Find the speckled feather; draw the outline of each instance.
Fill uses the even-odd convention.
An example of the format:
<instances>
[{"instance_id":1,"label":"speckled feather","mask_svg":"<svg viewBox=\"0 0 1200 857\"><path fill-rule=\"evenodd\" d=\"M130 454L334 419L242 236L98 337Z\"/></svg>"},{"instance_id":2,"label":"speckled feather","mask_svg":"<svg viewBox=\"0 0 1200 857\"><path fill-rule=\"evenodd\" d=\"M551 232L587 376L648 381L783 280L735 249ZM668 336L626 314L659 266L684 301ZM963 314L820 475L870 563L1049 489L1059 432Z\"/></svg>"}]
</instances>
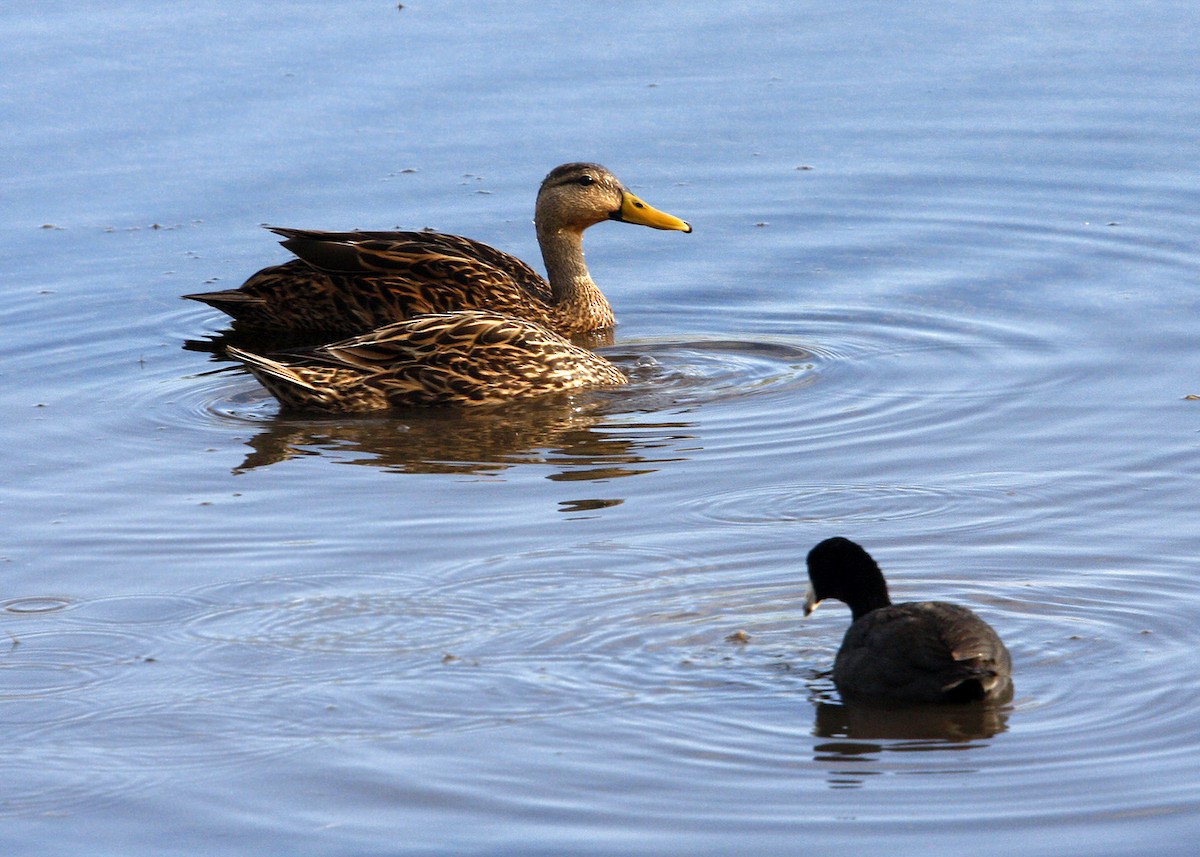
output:
<instances>
[{"instance_id":1,"label":"speckled feather","mask_svg":"<svg viewBox=\"0 0 1200 857\"><path fill-rule=\"evenodd\" d=\"M229 347L228 355L242 362L287 409L333 412L365 412L397 407L440 405L473 406L595 385L626 384L626 377L611 363L537 324L482 310L424 315L386 326L370 333L303 352L272 358Z\"/></svg>"},{"instance_id":2,"label":"speckled feather","mask_svg":"<svg viewBox=\"0 0 1200 857\"><path fill-rule=\"evenodd\" d=\"M478 241L437 232L331 232L271 227L298 259L258 271L237 289L184 295L189 299L204 302L232 316L238 330L331 337L353 335L420 314L469 309L486 310L535 321L567 337L613 326L612 307L591 279L584 264L581 239L583 230L608 218L665 229L691 230L686 223L649 207L628 192L610 172L596 164L566 164L555 169L544 180L538 194L537 219L539 241L550 279L544 279L523 261Z\"/></svg>"},{"instance_id":3,"label":"speckled feather","mask_svg":"<svg viewBox=\"0 0 1200 857\"><path fill-rule=\"evenodd\" d=\"M191 296L232 315L241 329L338 335L374 329L416 315L466 309L491 310L535 321L558 331L572 326L557 319L549 302L549 285L521 260L469 239L436 233L392 233L390 237L348 238L346 233L326 233L278 228L272 231L291 237L283 243L301 258L259 271L237 289Z\"/></svg>"}]
</instances>

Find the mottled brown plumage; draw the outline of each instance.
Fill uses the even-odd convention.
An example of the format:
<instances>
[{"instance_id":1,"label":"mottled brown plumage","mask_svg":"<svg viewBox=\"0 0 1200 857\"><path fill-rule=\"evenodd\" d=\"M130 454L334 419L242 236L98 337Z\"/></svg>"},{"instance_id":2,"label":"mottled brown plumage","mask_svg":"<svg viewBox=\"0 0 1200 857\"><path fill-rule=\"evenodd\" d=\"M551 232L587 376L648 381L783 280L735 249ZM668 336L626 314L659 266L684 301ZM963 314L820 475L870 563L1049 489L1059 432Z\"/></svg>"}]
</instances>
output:
<instances>
[{"instance_id":1,"label":"mottled brown plumage","mask_svg":"<svg viewBox=\"0 0 1200 857\"><path fill-rule=\"evenodd\" d=\"M306 351L270 358L230 346L227 355L242 362L286 409L340 413L376 411L396 407L441 405L475 406L594 385L626 384L627 378L610 362L533 322L489 312L471 310L417 316L356 337Z\"/></svg>"},{"instance_id":2,"label":"mottled brown plumage","mask_svg":"<svg viewBox=\"0 0 1200 857\"><path fill-rule=\"evenodd\" d=\"M650 207L628 191L606 168L594 164L576 163L558 166L543 181L537 199L535 222L548 280L517 258L469 238L432 232L330 232L270 227L299 258L258 272L239 288L183 296L209 304L233 317L238 330L333 336L356 334L416 315L466 309L488 310L534 321L566 336L607 328L615 322L611 307L592 279L584 261L581 233L588 227L607 219L690 233L688 223Z\"/></svg>"}]
</instances>

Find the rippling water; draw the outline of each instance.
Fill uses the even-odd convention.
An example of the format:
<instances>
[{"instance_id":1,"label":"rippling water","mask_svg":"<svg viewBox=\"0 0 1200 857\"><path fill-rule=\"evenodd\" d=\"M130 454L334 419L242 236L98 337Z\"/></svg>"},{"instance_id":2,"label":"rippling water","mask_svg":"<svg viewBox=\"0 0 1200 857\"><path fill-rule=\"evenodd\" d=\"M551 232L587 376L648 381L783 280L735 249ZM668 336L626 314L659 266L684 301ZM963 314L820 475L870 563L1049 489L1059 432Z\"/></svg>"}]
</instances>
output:
<instances>
[{"instance_id":1,"label":"rippling water","mask_svg":"<svg viewBox=\"0 0 1200 857\"><path fill-rule=\"evenodd\" d=\"M8 477L0 491L0 721L5 731L0 842L10 854L666 854L765 853L1189 854L1200 824L1195 648L1199 386L1195 369L1200 100L1194 46L1200 15L1190 4L1031 4L962 13L916 5L830 9L743 2L700 7L300 4L289 11L210 0L179 10L4 7L10 154L6 183L0 448ZM607 163L648 201L695 224L688 237L608 223L588 232L589 263L622 321L603 353L629 373L633 384L468 414L408 413L355 419L287 417L248 375L203 351L223 319L179 294L231 285L284 256L260 222L335 229L431 226L473 236L537 261L530 216L536 183L556 163L579 158ZM894 596L968 603L998 629L1014 654L1016 697L1001 709L884 711L843 704L828 674L849 614L835 605L802 621L803 554L834 533L861 540L885 567Z\"/></svg>"}]
</instances>

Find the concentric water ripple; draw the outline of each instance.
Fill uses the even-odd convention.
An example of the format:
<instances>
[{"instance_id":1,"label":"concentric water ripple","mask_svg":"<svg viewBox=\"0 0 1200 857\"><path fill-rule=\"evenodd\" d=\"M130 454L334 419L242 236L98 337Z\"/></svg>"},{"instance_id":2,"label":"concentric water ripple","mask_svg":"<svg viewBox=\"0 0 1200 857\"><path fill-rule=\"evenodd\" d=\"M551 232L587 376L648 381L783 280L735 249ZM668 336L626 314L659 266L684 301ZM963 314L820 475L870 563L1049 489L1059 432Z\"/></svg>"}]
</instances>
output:
<instances>
[{"instance_id":1,"label":"concentric water ripple","mask_svg":"<svg viewBox=\"0 0 1200 857\"><path fill-rule=\"evenodd\" d=\"M307 420L301 417L277 417L273 400L244 373L215 370L202 376L175 419L198 425L217 417L260 427L248 443L254 449L239 469L250 469L308 454L327 454L344 461L412 472L471 472L494 471L521 464L548 464L566 467L563 478L603 479L652 471L661 463L687 456L673 451L691 439L689 420L648 420L643 414L768 391L778 392L803 384L812 367L807 351L783 345L762 346L751 343L714 342L671 346L652 346L617 361L634 375L631 386L512 403L502 408L470 413L436 410L356 418ZM637 413L635 420L619 415Z\"/></svg>"},{"instance_id":2,"label":"concentric water ripple","mask_svg":"<svg viewBox=\"0 0 1200 857\"><path fill-rule=\"evenodd\" d=\"M78 694L118 680L125 669L144 660L154 649L149 637L144 634L106 627L91 629L64 627L30 630L9 626L6 652L0 658L0 699L42 698L52 695Z\"/></svg>"},{"instance_id":3,"label":"concentric water ripple","mask_svg":"<svg viewBox=\"0 0 1200 857\"><path fill-rule=\"evenodd\" d=\"M633 384L600 396L578 393L565 399L572 402L582 402L585 410L593 408L596 399L602 400L604 412L652 410L668 405L683 406L724 398L787 389L804 385L813 368L813 355L802 346L771 342L704 340L678 343L652 343L600 350L630 374ZM254 423L266 421L278 410L272 398L237 365L216 365L191 377L191 389L181 402L181 418L195 422L218 417ZM421 417L410 413L397 415L398 422ZM536 413L540 404L535 400L527 405ZM520 410L520 406L506 409L511 414Z\"/></svg>"},{"instance_id":4,"label":"concentric water ripple","mask_svg":"<svg viewBox=\"0 0 1200 857\"><path fill-rule=\"evenodd\" d=\"M596 709L612 703L578 691L570 671L555 666L605 655L564 649L557 644L573 601L562 596L582 591L562 568L578 556L541 553L516 560L493 560L459 570L454 581L427 586L410 580L397 592L402 580L381 575L338 575L227 585L202 590L211 606L183 625L197 671L220 674L223 682L252 675L255 682L287 683L289 676L306 675L307 681L361 687L363 693L341 698L336 704L346 728L360 709L363 728L380 717L379 705L389 708L387 718L399 728L456 730L478 722ZM630 573L589 573L589 588L609 580L621 590L629 590ZM484 715L468 690L473 686L491 699ZM465 707L455 708L448 698L461 697ZM399 679L403 682L396 690L382 688ZM446 695L455 684L465 693ZM403 703L393 696L402 691Z\"/></svg>"},{"instance_id":5,"label":"concentric water ripple","mask_svg":"<svg viewBox=\"0 0 1200 857\"><path fill-rule=\"evenodd\" d=\"M1011 491L1000 486L818 484L782 485L747 488L715 493L692 499L684 507L705 520L741 525L774 525L785 522L849 525L869 524L952 514L966 506L991 503L1001 507L1011 506Z\"/></svg>"},{"instance_id":6,"label":"concentric water ripple","mask_svg":"<svg viewBox=\"0 0 1200 857\"><path fill-rule=\"evenodd\" d=\"M880 450L918 445L939 432L960 445L970 440L973 427L988 428L1019 420L1021 408L1070 384L1076 371L1068 360L1054 358L1065 346L1054 341L1053 327L988 324L947 314L935 315L913 312L851 311L815 313L802 319L797 339L813 356L813 366L807 387L771 399L751 415L736 409L723 409L708 421L743 435L740 443L722 452L728 455L743 454L749 444L757 448L788 445L808 456L836 454L879 456ZM941 453L949 456L954 448L943 446ZM752 416L752 432L745 431L748 418Z\"/></svg>"},{"instance_id":7,"label":"concentric water ripple","mask_svg":"<svg viewBox=\"0 0 1200 857\"><path fill-rule=\"evenodd\" d=\"M568 398L588 403L600 397L607 412L654 410L667 406L688 406L712 400L801 387L814 367L813 354L803 347L784 343L741 341L701 340L676 343L651 343L601 349L601 353L618 363L631 377L633 383L599 397L580 392ZM192 378L197 388L184 411L193 416L206 414L259 422L265 418L262 405L273 401L247 374L232 365L208 370ZM413 414L405 414L397 419L413 418ZM536 401L528 405L536 410ZM269 405L268 412L278 408Z\"/></svg>"},{"instance_id":8,"label":"concentric water ripple","mask_svg":"<svg viewBox=\"0 0 1200 857\"><path fill-rule=\"evenodd\" d=\"M0 610L17 615L35 615L58 612L69 608L72 604L71 599L54 597L36 596L10 599L0 603Z\"/></svg>"},{"instance_id":9,"label":"concentric water ripple","mask_svg":"<svg viewBox=\"0 0 1200 857\"><path fill-rule=\"evenodd\" d=\"M728 340L711 339L674 342L632 343L624 348L603 349L602 353L620 365L631 378L632 386L610 392L614 404L631 411L693 406L709 402L760 394L797 390L811 383L817 366L817 356L801 344L774 341Z\"/></svg>"},{"instance_id":10,"label":"concentric water ripple","mask_svg":"<svg viewBox=\"0 0 1200 857\"><path fill-rule=\"evenodd\" d=\"M936 779L916 775L986 772L987 780L973 783L970 806L953 806L956 820L1024 819L1065 820L1148 812L1167 813L1193 810L1198 800L1185 772L1200 749L1193 713L1200 700L1200 688L1160 684L1153 677L1174 674L1194 649L1199 639L1190 605L1198 593L1173 571L1098 569L1077 578L1035 576L1027 583L1010 585L1007 597L986 605L980 595L961 599L978 607L1003 633L1013 653L1016 699L1001 709L966 708L941 712L849 708L838 699L827 677L818 672L809 677L812 745L810 764L827 772L829 789L885 790L887 817L918 809L946 787ZM727 736L734 726L714 701L696 712L690 741L726 755L725 775L734 774L745 766L765 772L801 763L806 742L793 735L777 759L728 757ZM803 656L831 665L843 625ZM1143 781L1133 802L1122 769L1134 778L1148 764L1160 769L1159 787ZM1043 796L1070 782L1072 803L1047 802ZM811 625L797 622L795 634L812 639ZM933 583L907 580L903 583L928 589ZM1102 687L1105 704L1096 705L1096 687ZM860 811L864 821L874 817L865 805Z\"/></svg>"},{"instance_id":11,"label":"concentric water ripple","mask_svg":"<svg viewBox=\"0 0 1200 857\"><path fill-rule=\"evenodd\" d=\"M641 473L664 461L682 457L671 449L688 446L696 420L717 428L734 419L737 431L758 443L802 444L810 453L833 445L900 444L929 430L928 412L937 410L939 430L965 432L964 423L984 419L995 422L1037 393L1068 383L1072 372L1064 366L1036 380L1016 366L1052 366L1050 335L936 314L862 311L853 313L817 313L796 322L799 329L788 341L776 333L758 340L694 339L629 343L601 350L631 376L630 386L513 403L501 409L467 414L435 410L343 419L279 417L276 404L249 376L234 367L215 367L194 376L186 393L173 397L169 410L147 402L151 414L199 430L216 420L257 427L243 470L303 455L331 455L339 460L412 472L482 472L524 464L567 463L593 471L572 471L586 479ZM656 414L668 434L644 437L656 424L646 414ZM741 429L750 418L756 430L748 436ZM661 422L664 414L684 419ZM637 433L623 439L626 426Z\"/></svg>"},{"instance_id":12,"label":"concentric water ripple","mask_svg":"<svg viewBox=\"0 0 1200 857\"><path fill-rule=\"evenodd\" d=\"M804 767L823 771L829 790L888 790L888 814L915 808L945 787L934 776L987 771L987 782L972 785L979 806L957 819L1048 819L1151 809L1175 812L1193 799L1176 770L1200 750L1191 722L1200 691L1146 680L1178 669L1197 643L1190 601L1196 594L1176 571L1106 569L1008 582L956 580L952 589L1001 629L1015 656L1017 695L1012 705L995 712L950 712L944 718L883 716L844 707L825 676L844 625L800 621L801 582L793 569L771 582L761 574L739 583L740 569L769 563L769 556L703 557L678 549L600 543L446 565L425 574L343 573L219 583L175 596L104 598L46 612L34 621L67 621L58 635L29 634L38 672L54 675L51 660L78 673L82 652L92 652L86 681L24 688L25 715L10 707L15 739L86 743L98 728L123 761L87 783L62 776L44 753L45 787L32 770L8 806L13 812L80 803L150 787L165 775L166 746L171 770L213 770L214 752L225 768L241 768L342 736L459 734L509 724L622 710L621 721L651 737L634 752L653 756L670 735L673 765L736 782L753 775L762 789ZM1150 759L1163 769L1163 787L1141 790L1135 807L1113 769L1140 770ZM1047 807L1037 794L1065 779L1087 786L1087 801ZM893 581L898 591L936 592L946 582L910 574ZM92 703L75 696L54 712L37 701L87 687ZM1109 704L1098 706L1083 686L1103 684ZM750 711L773 712L768 723L745 722ZM140 688L137 701L123 701L131 681ZM979 795L1004 795L1002 810ZM1029 752L1047 760L1031 770ZM97 677L119 684L102 690Z\"/></svg>"},{"instance_id":13,"label":"concentric water ripple","mask_svg":"<svg viewBox=\"0 0 1200 857\"><path fill-rule=\"evenodd\" d=\"M191 617L184 627L189 638L209 649L209 657L200 660L201 668L219 668L224 658L211 658L211 649L234 648L245 657L257 652L264 661L258 665L260 676L274 658L286 674L293 674L297 665L284 662L287 657L310 656L319 659L327 657L336 674L339 658L367 655L405 656L420 653L440 653L447 643L472 626L473 614L448 600L426 605L416 593L396 591L401 580L381 575L335 574L298 578L280 578L223 583L197 592L209 606ZM247 668L244 661L233 669L242 672ZM235 660L239 653L230 653Z\"/></svg>"}]
</instances>

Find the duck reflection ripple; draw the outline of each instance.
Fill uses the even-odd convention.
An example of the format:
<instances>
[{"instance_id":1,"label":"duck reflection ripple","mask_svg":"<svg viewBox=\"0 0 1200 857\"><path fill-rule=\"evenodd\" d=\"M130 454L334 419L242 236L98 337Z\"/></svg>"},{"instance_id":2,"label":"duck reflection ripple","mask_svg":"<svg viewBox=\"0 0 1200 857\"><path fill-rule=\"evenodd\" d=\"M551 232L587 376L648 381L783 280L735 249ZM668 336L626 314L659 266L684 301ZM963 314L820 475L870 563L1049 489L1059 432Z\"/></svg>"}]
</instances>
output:
<instances>
[{"instance_id":1,"label":"duck reflection ripple","mask_svg":"<svg viewBox=\"0 0 1200 857\"><path fill-rule=\"evenodd\" d=\"M682 456L668 451L678 442L689 438L687 422L609 422L601 402L574 396L551 400L541 400L478 413L438 412L400 414L386 418L314 420L278 417L246 442L253 450L234 471L242 472L306 455L332 454L342 463L372 466L395 472L492 475L521 464L544 464L556 468L550 479L565 481L606 479L652 472L668 461L681 460Z\"/></svg>"},{"instance_id":2,"label":"duck reflection ripple","mask_svg":"<svg viewBox=\"0 0 1200 857\"><path fill-rule=\"evenodd\" d=\"M550 465L555 471L546 478L557 481L590 481L653 473L667 463L688 460L700 447L695 420L678 418L703 404L810 384L815 374L814 354L796 345L700 339L686 342L628 344L608 356L632 376L629 387L587 390L511 402L499 407L464 410L414 409L383 415L311 418L294 414L278 414L270 397L226 366L206 374L205 413L252 424L260 430L246 442L253 449L233 472L244 472L303 456L328 455L341 463L366 465L403 473L493 475L522 464ZM222 337L184 344L186 349L211 352L218 361Z\"/></svg>"}]
</instances>

